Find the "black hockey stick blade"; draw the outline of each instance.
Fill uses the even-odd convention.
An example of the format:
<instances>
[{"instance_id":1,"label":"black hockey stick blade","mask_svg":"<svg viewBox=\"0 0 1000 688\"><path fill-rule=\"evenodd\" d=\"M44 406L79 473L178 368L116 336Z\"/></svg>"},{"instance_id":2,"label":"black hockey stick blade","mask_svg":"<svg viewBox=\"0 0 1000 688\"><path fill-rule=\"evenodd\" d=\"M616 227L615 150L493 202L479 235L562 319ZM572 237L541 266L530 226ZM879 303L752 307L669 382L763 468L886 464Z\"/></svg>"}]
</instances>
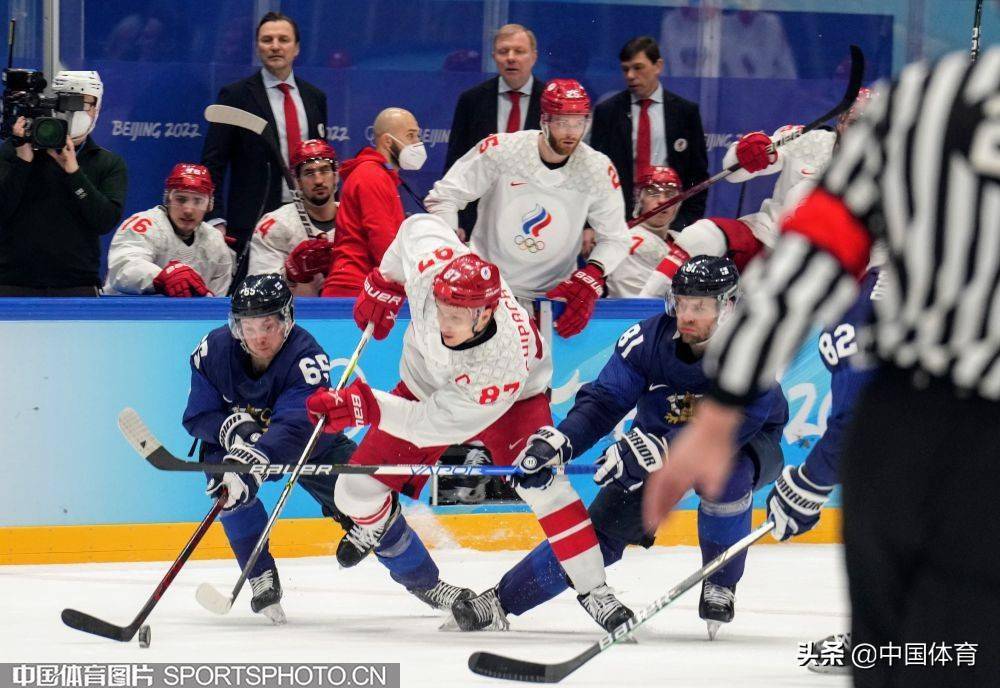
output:
<instances>
[{"instance_id":1,"label":"black hockey stick blade","mask_svg":"<svg viewBox=\"0 0 1000 688\"><path fill-rule=\"evenodd\" d=\"M593 646L584 653L564 662L553 664L546 664L505 657L487 652L476 652L471 655L468 662L469 669L477 674L502 679L538 683L557 683L584 664L601 651L598 646Z\"/></svg>"},{"instance_id":2,"label":"black hockey stick blade","mask_svg":"<svg viewBox=\"0 0 1000 688\"><path fill-rule=\"evenodd\" d=\"M127 642L133 638L139 627L138 623L124 627L115 625L74 609L67 608L62 611L61 619L67 626L80 631L118 641Z\"/></svg>"},{"instance_id":3,"label":"black hockey stick blade","mask_svg":"<svg viewBox=\"0 0 1000 688\"><path fill-rule=\"evenodd\" d=\"M803 133L815 129L831 119L847 111L855 102L862 86L865 68L865 59L862 51L858 45L850 45L851 68L847 87L841 101L828 112L803 127Z\"/></svg>"},{"instance_id":4,"label":"black hockey stick blade","mask_svg":"<svg viewBox=\"0 0 1000 688\"><path fill-rule=\"evenodd\" d=\"M470 656L468 664L470 670L477 674L508 680L541 683L557 683L599 654L630 637L636 629L697 584L711 575L772 530L774 525L770 519L673 587L665 594L640 611L632 618L608 633L580 654L564 662L549 664L532 662L485 652L475 652Z\"/></svg>"}]
</instances>

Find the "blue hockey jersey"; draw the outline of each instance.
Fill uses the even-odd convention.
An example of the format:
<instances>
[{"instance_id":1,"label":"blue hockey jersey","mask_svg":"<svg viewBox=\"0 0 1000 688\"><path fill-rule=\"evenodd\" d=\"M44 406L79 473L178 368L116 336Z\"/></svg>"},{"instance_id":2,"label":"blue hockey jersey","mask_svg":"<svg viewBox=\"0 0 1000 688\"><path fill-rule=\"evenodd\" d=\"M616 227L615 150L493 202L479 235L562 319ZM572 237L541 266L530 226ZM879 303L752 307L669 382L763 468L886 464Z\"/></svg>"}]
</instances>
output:
<instances>
[{"instance_id":1,"label":"blue hockey jersey","mask_svg":"<svg viewBox=\"0 0 1000 688\"><path fill-rule=\"evenodd\" d=\"M874 369L858 367L858 333L874 321L873 300L879 299L879 282L882 272L876 267L870 269L863 278L857 298L838 324L824 331L819 338L819 349L822 360L831 374L831 408L826 430L820 439L813 447L803 464L807 478L820 485L834 485L839 483L839 466L843 435L852 417L854 405L861 391L874 374Z\"/></svg>"},{"instance_id":2,"label":"blue hockey jersey","mask_svg":"<svg viewBox=\"0 0 1000 688\"><path fill-rule=\"evenodd\" d=\"M575 457L585 452L604 436L633 408L637 408L634 426L670 441L691 418L699 398L709 391L712 384L704 372L701 358L694 359L689 348L676 337L676 319L666 314L661 314L631 326L619 337L613 354L594 382L583 386L577 394L573 407L558 429L570 438ZM788 419L788 405L776 382L774 387L764 392L746 407L744 421L739 430L737 442L741 447L758 432L772 432L779 437Z\"/></svg>"},{"instance_id":3,"label":"blue hockey jersey","mask_svg":"<svg viewBox=\"0 0 1000 688\"><path fill-rule=\"evenodd\" d=\"M257 376L252 373L250 357L225 326L212 330L201 342L190 358L191 388L182 423L189 433L202 441L207 452L219 451L219 430L226 417L241 410L249 414L266 430L255 445L271 462L292 464L298 461L314 427L307 416L305 400L316 388L329 386L330 361L322 348L306 330L295 324L278 354L263 373ZM323 434L312 455L321 455L337 436Z\"/></svg>"}]
</instances>

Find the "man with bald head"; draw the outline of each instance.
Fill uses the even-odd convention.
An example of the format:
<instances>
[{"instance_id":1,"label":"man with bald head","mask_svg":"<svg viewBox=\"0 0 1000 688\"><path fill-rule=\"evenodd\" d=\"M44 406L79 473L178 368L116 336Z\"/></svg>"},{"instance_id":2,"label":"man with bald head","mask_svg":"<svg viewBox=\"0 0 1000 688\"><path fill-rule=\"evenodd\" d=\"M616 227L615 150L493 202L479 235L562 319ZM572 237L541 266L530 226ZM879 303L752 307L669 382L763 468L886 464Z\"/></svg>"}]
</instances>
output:
<instances>
[{"instance_id":1,"label":"man with bald head","mask_svg":"<svg viewBox=\"0 0 1000 688\"><path fill-rule=\"evenodd\" d=\"M354 158L344 162L340 169L342 185L333 252L334 258L321 292L322 296L356 297L360 290L366 275L378 265L404 219L403 207L398 191L400 180L398 170L419 170L426 158L420 128L414 116L405 109L392 107L381 111L373 124L372 147L363 148Z\"/></svg>"}]
</instances>

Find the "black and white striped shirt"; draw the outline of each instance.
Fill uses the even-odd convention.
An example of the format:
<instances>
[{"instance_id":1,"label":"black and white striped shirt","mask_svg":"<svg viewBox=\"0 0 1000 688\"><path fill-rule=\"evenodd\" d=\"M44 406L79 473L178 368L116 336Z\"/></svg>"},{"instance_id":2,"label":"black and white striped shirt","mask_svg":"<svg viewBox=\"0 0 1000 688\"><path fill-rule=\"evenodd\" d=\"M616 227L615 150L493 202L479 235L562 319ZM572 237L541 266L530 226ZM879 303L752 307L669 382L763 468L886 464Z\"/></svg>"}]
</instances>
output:
<instances>
[{"instance_id":1,"label":"black and white striped shirt","mask_svg":"<svg viewBox=\"0 0 1000 688\"><path fill-rule=\"evenodd\" d=\"M851 304L874 239L888 245L884 298L876 302L875 353L884 363L949 380L956 388L992 400L1000 399L1000 47L994 47L970 65L967 52L951 54L932 66L921 62L906 67L893 88L885 87L843 139L818 188L783 224L783 233L771 256L750 266L744 278L745 299L736 317L714 340L706 361L716 380L715 396L724 402L739 404L770 383L816 323L829 324Z\"/></svg>"}]
</instances>

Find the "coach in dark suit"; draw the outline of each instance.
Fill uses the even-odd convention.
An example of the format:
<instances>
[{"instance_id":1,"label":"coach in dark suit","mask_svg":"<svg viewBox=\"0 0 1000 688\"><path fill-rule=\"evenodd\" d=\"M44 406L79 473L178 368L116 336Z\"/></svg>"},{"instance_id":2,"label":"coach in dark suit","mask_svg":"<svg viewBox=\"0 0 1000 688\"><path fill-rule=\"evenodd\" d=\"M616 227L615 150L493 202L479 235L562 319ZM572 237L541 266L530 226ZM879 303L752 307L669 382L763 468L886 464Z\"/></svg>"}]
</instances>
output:
<instances>
[{"instance_id":1,"label":"coach in dark suit","mask_svg":"<svg viewBox=\"0 0 1000 688\"><path fill-rule=\"evenodd\" d=\"M524 26L517 24L507 24L497 30L493 40L493 55L499 75L461 93L456 106L449 138L444 172L448 171L453 164L482 139L491 134L540 128L540 99L544 84L533 77L532 69L537 59L537 44L534 34ZM459 225L469 233L475 224L477 206L471 202L459 215Z\"/></svg>"},{"instance_id":2,"label":"coach in dark suit","mask_svg":"<svg viewBox=\"0 0 1000 688\"><path fill-rule=\"evenodd\" d=\"M316 87L294 76L291 66L299 52L299 34L297 26L291 18L276 12L269 12L261 19L257 29L257 49L263 68L253 76L223 87L216 102L251 112L267 120L269 125L264 133L279 150L287 165L290 144L297 147L302 140L325 137L327 110L326 94ZM209 170L215 183L215 203L209 222L225 225L227 234L237 240L236 250L238 255L249 238L260 215L273 210L291 199L275 160L260 137L248 131L227 125L209 125L202 153L202 162ZM227 170L230 176L227 194L223 191Z\"/></svg>"},{"instance_id":3,"label":"coach in dark suit","mask_svg":"<svg viewBox=\"0 0 1000 688\"><path fill-rule=\"evenodd\" d=\"M594 111L591 146L607 155L615 165L618 171L627 214L631 216L634 202L633 181L639 167L660 165L672 167L680 176L686 189L708 178L707 149L698 105L667 91L660 82L663 64L658 45L653 38L645 36L632 39L622 48L619 57L628 88L597 105ZM702 217L705 212L707 192L703 192L684 202L672 227L679 229Z\"/></svg>"}]
</instances>

